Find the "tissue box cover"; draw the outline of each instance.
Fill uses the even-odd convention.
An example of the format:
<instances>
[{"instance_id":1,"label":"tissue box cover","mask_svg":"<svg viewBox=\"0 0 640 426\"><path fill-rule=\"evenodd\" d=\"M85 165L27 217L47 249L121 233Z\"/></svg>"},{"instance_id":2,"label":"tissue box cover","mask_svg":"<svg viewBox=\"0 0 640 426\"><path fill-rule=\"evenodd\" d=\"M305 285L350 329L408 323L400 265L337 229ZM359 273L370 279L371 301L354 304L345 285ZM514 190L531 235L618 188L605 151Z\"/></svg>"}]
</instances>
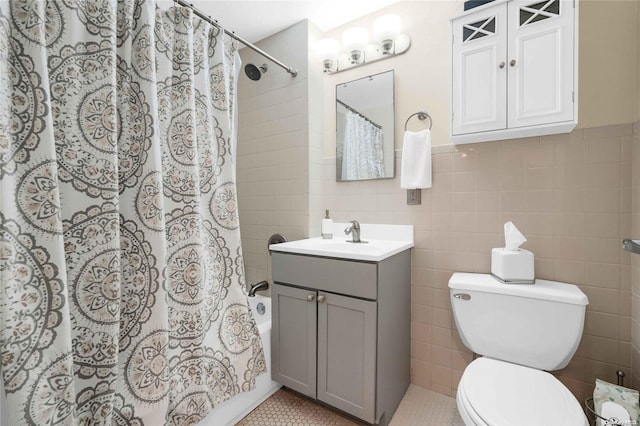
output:
<instances>
[{"instance_id":1,"label":"tissue box cover","mask_svg":"<svg viewBox=\"0 0 640 426\"><path fill-rule=\"evenodd\" d=\"M535 278L534 269L534 257L533 253L525 249L511 250L507 250L503 248L493 248L491 258L491 273L498 278L505 282L522 283L533 283Z\"/></svg>"}]
</instances>

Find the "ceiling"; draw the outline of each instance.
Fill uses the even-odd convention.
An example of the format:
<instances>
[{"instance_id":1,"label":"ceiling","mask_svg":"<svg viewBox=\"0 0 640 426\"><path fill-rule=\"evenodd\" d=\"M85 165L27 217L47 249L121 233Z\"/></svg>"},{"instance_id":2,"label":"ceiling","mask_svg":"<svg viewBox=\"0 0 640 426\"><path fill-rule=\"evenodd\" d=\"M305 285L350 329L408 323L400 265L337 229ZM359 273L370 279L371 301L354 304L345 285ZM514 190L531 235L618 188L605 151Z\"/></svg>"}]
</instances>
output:
<instances>
[{"instance_id":1,"label":"ceiling","mask_svg":"<svg viewBox=\"0 0 640 426\"><path fill-rule=\"evenodd\" d=\"M245 1L191 0L194 6L218 21L226 29L233 31L250 42L254 43L282 30L304 19L309 19L324 32L397 2L399 0L300 0L278 1Z\"/></svg>"}]
</instances>

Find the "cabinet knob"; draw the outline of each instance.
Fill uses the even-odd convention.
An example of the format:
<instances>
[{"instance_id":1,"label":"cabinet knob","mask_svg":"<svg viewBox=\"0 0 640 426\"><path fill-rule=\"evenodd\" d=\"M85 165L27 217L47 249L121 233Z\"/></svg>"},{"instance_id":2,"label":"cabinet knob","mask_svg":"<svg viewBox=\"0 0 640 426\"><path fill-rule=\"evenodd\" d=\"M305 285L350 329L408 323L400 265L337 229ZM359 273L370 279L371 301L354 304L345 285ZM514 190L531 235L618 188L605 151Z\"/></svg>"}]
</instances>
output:
<instances>
[{"instance_id":1,"label":"cabinet knob","mask_svg":"<svg viewBox=\"0 0 640 426\"><path fill-rule=\"evenodd\" d=\"M499 68L502 69L505 67L505 63L504 61L499 64Z\"/></svg>"},{"instance_id":2,"label":"cabinet knob","mask_svg":"<svg viewBox=\"0 0 640 426\"><path fill-rule=\"evenodd\" d=\"M319 303L323 303L325 300L325 296L323 295L319 295L317 299L317 300Z\"/></svg>"},{"instance_id":3,"label":"cabinet knob","mask_svg":"<svg viewBox=\"0 0 640 426\"><path fill-rule=\"evenodd\" d=\"M513 67L516 65L516 60L514 59L513 58L510 62L510 66Z\"/></svg>"},{"instance_id":4,"label":"cabinet knob","mask_svg":"<svg viewBox=\"0 0 640 426\"><path fill-rule=\"evenodd\" d=\"M311 302L314 301L314 297L316 297L312 294L309 294L307 297L307 301Z\"/></svg>"}]
</instances>

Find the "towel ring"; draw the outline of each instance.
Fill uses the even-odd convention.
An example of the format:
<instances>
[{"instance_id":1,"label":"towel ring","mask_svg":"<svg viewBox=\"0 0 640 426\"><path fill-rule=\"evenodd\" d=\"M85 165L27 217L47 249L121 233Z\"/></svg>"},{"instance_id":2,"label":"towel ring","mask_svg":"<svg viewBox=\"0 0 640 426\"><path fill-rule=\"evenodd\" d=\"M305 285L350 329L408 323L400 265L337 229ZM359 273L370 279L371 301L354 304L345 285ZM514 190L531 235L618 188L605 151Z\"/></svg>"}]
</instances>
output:
<instances>
[{"instance_id":1,"label":"towel ring","mask_svg":"<svg viewBox=\"0 0 640 426\"><path fill-rule=\"evenodd\" d=\"M431 130L433 122L432 119L428 113L424 111L421 111L414 113L408 117L405 123L404 129L406 132L408 123L409 122L411 118L417 115L419 120L423 121L424 120L428 118L429 120L429 130Z\"/></svg>"}]
</instances>

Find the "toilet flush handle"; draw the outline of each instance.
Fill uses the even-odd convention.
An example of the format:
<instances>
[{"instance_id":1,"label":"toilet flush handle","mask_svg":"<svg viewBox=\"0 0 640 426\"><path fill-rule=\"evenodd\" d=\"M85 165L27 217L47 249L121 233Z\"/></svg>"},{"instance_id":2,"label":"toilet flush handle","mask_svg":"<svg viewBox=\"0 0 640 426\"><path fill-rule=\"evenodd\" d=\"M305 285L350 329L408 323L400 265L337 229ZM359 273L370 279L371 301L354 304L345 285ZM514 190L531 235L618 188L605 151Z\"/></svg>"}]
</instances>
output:
<instances>
[{"instance_id":1,"label":"toilet flush handle","mask_svg":"<svg viewBox=\"0 0 640 426\"><path fill-rule=\"evenodd\" d=\"M461 293L457 293L453 295L454 298L461 299L467 301L471 299L471 297L469 294Z\"/></svg>"}]
</instances>

